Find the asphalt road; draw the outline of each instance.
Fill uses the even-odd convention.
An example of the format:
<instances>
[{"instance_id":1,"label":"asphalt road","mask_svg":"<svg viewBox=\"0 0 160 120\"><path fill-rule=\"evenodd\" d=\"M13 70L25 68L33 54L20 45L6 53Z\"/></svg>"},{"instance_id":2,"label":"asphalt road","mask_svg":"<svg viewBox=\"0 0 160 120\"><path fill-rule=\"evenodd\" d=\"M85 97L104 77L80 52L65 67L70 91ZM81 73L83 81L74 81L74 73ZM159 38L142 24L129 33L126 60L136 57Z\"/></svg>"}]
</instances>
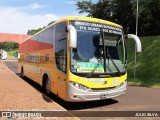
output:
<instances>
[{"instance_id":1,"label":"asphalt road","mask_svg":"<svg viewBox=\"0 0 160 120\"><path fill-rule=\"evenodd\" d=\"M69 110L88 111L159 111L159 113L160 113L160 89L144 87L134 86L128 86L127 89L127 91L123 96L112 99L104 100L100 101L96 101L77 103L69 103L64 101L60 99L54 95L49 96L51 99L55 101L66 109ZM7 66L18 75L19 75L18 71L17 70L17 62L15 61L7 61L5 62L6 66ZM33 86L35 87L38 86L31 83L33 82L28 82ZM41 88L35 88L38 89L41 91Z\"/></svg>"}]
</instances>

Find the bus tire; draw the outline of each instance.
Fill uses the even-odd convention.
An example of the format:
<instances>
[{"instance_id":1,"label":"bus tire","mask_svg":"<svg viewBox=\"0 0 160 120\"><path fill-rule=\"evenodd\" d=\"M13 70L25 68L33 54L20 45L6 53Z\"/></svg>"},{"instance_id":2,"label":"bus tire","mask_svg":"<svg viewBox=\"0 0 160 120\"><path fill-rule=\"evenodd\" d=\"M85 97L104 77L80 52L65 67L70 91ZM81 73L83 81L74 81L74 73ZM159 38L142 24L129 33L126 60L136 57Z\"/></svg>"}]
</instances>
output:
<instances>
[{"instance_id":1,"label":"bus tire","mask_svg":"<svg viewBox=\"0 0 160 120\"><path fill-rule=\"evenodd\" d=\"M24 71L23 67L22 66L20 76L21 78L25 78Z\"/></svg>"},{"instance_id":2,"label":"bus tire","mask_svg":"<svg viewBox=\"0 0 160 120\"><path fill-rule=\"evenodd\" d=\"M43 87L46 94L50 94L51 90L50 92L50 81L48 75L45 74L43 78Z\"/></svg>"}]
</instances>

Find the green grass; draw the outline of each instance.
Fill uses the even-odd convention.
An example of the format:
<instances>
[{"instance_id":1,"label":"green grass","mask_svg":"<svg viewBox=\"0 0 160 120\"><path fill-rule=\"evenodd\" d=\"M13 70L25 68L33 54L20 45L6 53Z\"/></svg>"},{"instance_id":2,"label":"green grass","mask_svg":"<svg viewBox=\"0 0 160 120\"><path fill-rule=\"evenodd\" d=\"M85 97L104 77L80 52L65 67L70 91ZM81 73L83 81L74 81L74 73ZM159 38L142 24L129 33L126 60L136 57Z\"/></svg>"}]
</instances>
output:
<instances>
[{"instance_id":1,"label":"green grass","mask_svg":"<svg viewBox=\"0 0 160 120\"><path fill-rule=\"evenodd\" d=\"M128 84L130 85L134 85L143 86L155 88L160 88L160 80L157 78L158 79L154 78L134 78L136 79L128 77Z\"/></svg>"},{"instance_id":2,"label":"green grass","mask_svg":"<svg viewBox=\"0 0 160 120\"><path fill-rule=\"evenodd\" d=\"M13 51L9 51L8 53L10 56L17 57L18 51L19 50L11 50Z\"/></svg>"},{"instance_id":3,"label":"green grass","mask_svg":"<svg viewBox=\"0 0 160 120\"><path fill-rule=\"evenodd\" d=\"M137 58L136 75L136 79L133 78L134 62L134 42L130 40L127 40L127 44L128 58L128 80L130 84L146 86L160 88L160 36L152 36L150 37L142 37L140 38L142 43L142 53L137 54Z\"/></svg>"}]
</instances>

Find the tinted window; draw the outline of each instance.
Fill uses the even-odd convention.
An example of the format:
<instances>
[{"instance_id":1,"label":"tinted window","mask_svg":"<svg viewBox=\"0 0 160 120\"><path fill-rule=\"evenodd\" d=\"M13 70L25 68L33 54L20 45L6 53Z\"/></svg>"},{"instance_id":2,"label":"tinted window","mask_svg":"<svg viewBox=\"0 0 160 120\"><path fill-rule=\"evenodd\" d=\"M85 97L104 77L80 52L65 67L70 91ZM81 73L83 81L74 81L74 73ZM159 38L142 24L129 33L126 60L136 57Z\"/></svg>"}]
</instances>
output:
<instances>
[{"instance_id":1,"label":"tinted window","mask_svg":"<svg viewBox=\"0 0 160 120\"><path fill-rule=\"evenodd\" d=\"M57 68L66 73L67 63L67 48L66 43L67 45L66 40L66 24L64 23L60 23L56 25L55 38L55 56L56 64Z\"/></svg>"},{"instance_id":2,"label":"tinted window","mask_svg":"<svg viewBox=\"0 0 160 120\"><path fill-rule=\"evenodd\" d=\"M40 41L44 43L53 44L53 36L54 30L54 26L51 27L47 29L42 32L41 31L40 38L41 38Z\"/></svg>"}]
</instances>

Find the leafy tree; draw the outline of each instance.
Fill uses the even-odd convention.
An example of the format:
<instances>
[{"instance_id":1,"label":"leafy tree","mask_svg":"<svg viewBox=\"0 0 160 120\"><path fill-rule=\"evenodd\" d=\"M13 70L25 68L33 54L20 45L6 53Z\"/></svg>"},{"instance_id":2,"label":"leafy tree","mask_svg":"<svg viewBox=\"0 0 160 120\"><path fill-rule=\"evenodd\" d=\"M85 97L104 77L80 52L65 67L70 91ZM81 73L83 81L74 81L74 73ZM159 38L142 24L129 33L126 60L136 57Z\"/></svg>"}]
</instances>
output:
<instances>
[{"instance_id":1,"label":"leafy tree","mask_svg":"<svg viewBox=\"0 0 160 120\"><path fill-rule=\"evenodd\" d=\"M0 49L3 49L7 51L16 50L18 49L19 45L17 43L11 42L4 42L0 43Z\"/></svg>"},{"instance_id":2,"label":"leafy tree","mask_svg":"<svg viewBox=\"0 0 160 120\"><path fill-rule=\"evenodd\" d=\"M35 29L29 30L27 31L27 35L33 35L40 31L44 29L55 22L56 21L54 21L50 22L47 26L45 26L42 28Z\"/></svg>"},{"instance_id":3,"label":"leafy tree","mask_svg":"<svg viewBox=\"0 0 160 120\"><path fill-rule=\"evenodd\" d=\"M137 0L99 0L95 3L94 3L90 0L80 0L82 1L77 1L76 5L77 5L79 12L79 13L83 13L84 12L89 14L87 16L103 19L115 22L122 25L123 26L126 33L135 33L136 20L136 16ZM141 35L156 35L160 34L160 14L159 16L160 10L160 0L139 0L139 23L138 34Z\"/></svg>"},{"instance_id":4,"label":"leafy tree","mask_svg":"<svg viewBox=\"0 0 160 120\"><path fill-rule=\"evenodd\" d=\"M49 26L55 22L56 21L53 21L49 23L48 26Z\"/></svg>"},{"instance_id":5,"label":"leafy tree","mask_svg":"<svg viewBox=\"0 0 160 120\"><path fill-rule=\"evenodd\" d=\"M78 6L78 10L80 10L79 14L84 12L89 14L87 16L103 19L115 22L122 25L124 28L126 32L134 32L133 27L133 23L135 20L135 19L132 12L132 2L128 0L100 0L96 3L92 3L91 1L78 1L76 5ZM130 21L130 19L133 19L133 21Z\"/></svg>"},{"instance_id":6,"label":"leafy tree","mask_svg":"<svg viewBox=\"0 0 160 120\"><path fill-rule=\"evenodd\" d=\"M139 26L138 30L141 36L142 35L159 35L160 33L160 0L139 0ZM136 15L136 1L134 0L133 3L133 12L135 17Z\"/></svg>"},{"instance_id":7,"label":"leafy tree","mask_svg":"<svg viewBox=\"0 0 160 120\"><path fill-rule=\"evenodd\" d=\"M96 3L92 3L91 0L87 1L89 0L86 1L85 0L81 1L77 1L77 4L75 4L79 7L77 8L80 12L78 13L88 13L88 15L86 16L93 17L104 19L110 19L112 18L112 14L113 12L111 6L113 6L112 2L111 2L107 0L100 0Z\"/></svg>"},{"instance_id":8,"label":"leafy tree","mask_svg":"<svg viewBox=\"0 0 160 120\"><path fill-rule=\"evenodd\" d=\"M33 35L45 28L45 27L36 29L29 30L27 31L27 35Z\"/></svg>"}]
</instances>

